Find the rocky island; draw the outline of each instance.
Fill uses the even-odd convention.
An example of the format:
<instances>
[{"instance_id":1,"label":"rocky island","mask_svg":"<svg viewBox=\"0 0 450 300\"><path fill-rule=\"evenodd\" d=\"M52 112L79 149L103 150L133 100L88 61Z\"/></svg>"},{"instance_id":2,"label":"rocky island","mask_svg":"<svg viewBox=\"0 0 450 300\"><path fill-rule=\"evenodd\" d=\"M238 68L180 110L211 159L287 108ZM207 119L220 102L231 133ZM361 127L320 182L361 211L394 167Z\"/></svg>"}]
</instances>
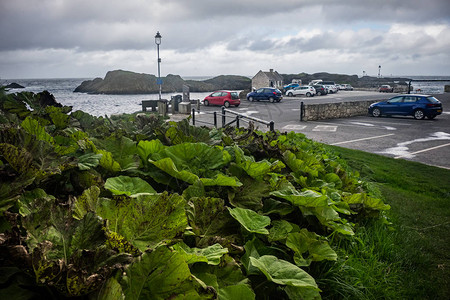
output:
<instances>
[{"instance_id":1,"label":"rocky island","mask_svg":"<svg viewBox=\"0 0 450 300\"><path fill-rule=\"evenodd\" d=\"M153 75L141 73L137 73L121 70L115 70L107 73L104 79L100 78L96 78L92 80L83 81L73 92L97 94L147 94L159 92L159 86L157 83L157 77ZM248 89L251 85L251 79L245 76L225 75L218 76L204 81L186 80L182 79L179 75L174 75L170 74L162 78L162 93L182 92L183 85L188 85L191 92L207 92L219 89L241 90Z\"/></svg>"}]
</instances>

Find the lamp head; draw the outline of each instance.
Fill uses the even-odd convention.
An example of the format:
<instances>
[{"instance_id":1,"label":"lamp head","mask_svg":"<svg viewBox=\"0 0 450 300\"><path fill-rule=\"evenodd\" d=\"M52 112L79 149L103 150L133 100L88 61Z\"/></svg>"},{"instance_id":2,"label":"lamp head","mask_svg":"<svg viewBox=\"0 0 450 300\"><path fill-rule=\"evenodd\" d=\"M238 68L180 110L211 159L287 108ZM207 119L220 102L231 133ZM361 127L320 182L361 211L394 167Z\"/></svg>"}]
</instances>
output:
<instances>
[{"instance_id":1,"label":"lamp head","mask_svg":"<svg viewBox=\"0 0 450 300\"><path fill-rule=\"evenodd\" d=\"M161 43L161 39L162 37L160 33L159 34L159 30L155 36L155 43L158 45L162 44Z\"/></svg>"}]
</instances>

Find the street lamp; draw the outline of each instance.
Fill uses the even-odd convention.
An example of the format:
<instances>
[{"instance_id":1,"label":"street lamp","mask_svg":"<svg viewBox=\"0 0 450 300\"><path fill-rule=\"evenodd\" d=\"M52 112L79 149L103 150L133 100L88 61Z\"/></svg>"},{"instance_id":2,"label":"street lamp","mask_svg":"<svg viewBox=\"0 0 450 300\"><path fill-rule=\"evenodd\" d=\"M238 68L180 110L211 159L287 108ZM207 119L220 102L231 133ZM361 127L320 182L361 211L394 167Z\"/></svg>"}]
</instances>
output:
<instances>
[{"instance_id":1,"label":"street lamp","mask_svg":"<svg viewBox=\"0 0 450 300\"><path fill-rule=\"evenodd\" d=\"M158 79L157 83L159 86L159 100L161 100L161 94L162 82L160 76L160 66L161 60L159 56L159 45L161 44L161 40L162 36L160 35L159 30L155 36L155 42L157 46L157 50L158 64Z\"/></svg>"}]
</instances>

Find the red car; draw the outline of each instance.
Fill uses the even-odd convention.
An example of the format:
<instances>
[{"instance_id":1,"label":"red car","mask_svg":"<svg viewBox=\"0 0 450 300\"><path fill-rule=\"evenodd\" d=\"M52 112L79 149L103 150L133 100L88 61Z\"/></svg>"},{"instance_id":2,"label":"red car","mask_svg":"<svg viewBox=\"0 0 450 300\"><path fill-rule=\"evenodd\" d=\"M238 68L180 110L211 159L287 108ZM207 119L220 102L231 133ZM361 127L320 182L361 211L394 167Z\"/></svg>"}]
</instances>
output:
<instances>
[{"instance_id":1,"label":"red car","mask_svg":"<svg viewBox=\"0 0 450 300\"><path fill-rule=\"evenodd\" d=\"M383 85L379 88L379 92L381 92L392 93L394 89L394 88L389 85Z\"/></svg>"},{"instance_id":2,"label":"red car","mask_svg":"<svg viewBox=\"0 0 450 300\"><path fill-rule=\"evenodd\" d=\"M240 104L239 92L227 91L216 91L204 98L203 103L205 106L212 105L217 105L224 106L228 108L231 105L235 105L233 106L238 107Z\"/></svg>"}]
</instances>

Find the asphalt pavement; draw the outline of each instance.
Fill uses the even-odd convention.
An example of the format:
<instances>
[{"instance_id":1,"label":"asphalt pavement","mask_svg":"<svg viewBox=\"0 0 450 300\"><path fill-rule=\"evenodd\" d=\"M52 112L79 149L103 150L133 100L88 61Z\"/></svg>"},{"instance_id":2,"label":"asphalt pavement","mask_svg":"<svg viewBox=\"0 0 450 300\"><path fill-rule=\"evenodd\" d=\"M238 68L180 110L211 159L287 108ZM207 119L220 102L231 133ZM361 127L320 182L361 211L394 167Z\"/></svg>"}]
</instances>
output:
<instances>
[{"instance_id":1,"label":"asphalt pavement","mask_svg":"<svg viewBox=\"0 0 450 300\"><path fill-rule=\"evenodd\" d=\"M285 97L280 103L271 103L267 101L251 102L243 100L239 107L229 109L238 113L267 121L273 120L277 131L293 131L305 134L309 138L322 143L370 152L400 159L406 159L444 168L450 169L450 93L435 95L443 104L443 113L432 120L416 120L412 117L385 117L375 118L367 115L348 118L300 122L300 103L325 103L351 101L380 100L387 99L396 95L364 91L340 91L336 94L312 97ZM214 111L220 114L221 108L217 106L200 106L200 112L196 113L196 125L203 125L212 126ZM227 113L226 122L234 121L235 115ZM255 123L262 130L268 130L267 125ZM219 115L217 119L219 126L223 123ZM240 126L248 126L241 119Z\"/></svg>"}]
</instances>

